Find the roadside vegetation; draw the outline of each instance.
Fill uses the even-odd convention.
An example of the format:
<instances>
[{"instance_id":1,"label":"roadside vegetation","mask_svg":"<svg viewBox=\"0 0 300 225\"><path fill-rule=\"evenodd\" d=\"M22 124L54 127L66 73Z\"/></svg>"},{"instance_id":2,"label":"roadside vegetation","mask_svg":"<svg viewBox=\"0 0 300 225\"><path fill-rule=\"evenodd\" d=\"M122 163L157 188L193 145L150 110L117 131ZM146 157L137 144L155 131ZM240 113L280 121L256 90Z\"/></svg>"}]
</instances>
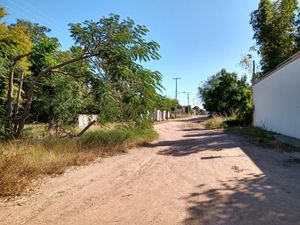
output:
<instances>
[{"instance_id":1,"label":"roadside vegetation","mask_svg":"<svg viewBox=\"0 0 300 225\"><path fill-rule=\"evenodd\" d=\"M13 24L5 23L6 9L0 6L0 127L0 139L21 139L24 135L24 128L31 123L43 123L48 125L48 129L59 133L70 129L74 123L78 114L98 114L100 123L119 122L124 122L138 126L146 122L150 124L153 110L158 109L176 109L179 101L159 95L164 88L161 83L162 74L144 67L145 62L160 60L159 48L160 44L152 40L148 41L149 30L146 26L137 24L130 18L122 19L119 15L111 14L96 21L90 20L80 23L69 23L70 35L74 41L73 46L65 50L61 50L61 44L57 38L50 36L50 29L42 25L19 19Z\"/></svg>"},{"instance_id":2,"label":"roadside vegetation","mask_svg":"<svg viewBox=\"0 0 300 225\"><path fill-rule=\"evenodd\" d=\"M18 141L0 142L0 196L3 197L20 195L30 188L33 182L44 175L52 175L61 174L71 167L85 165L101 157L111 156L125 152L129 148L151 141L157 137L156 132L150 128L144 128L124 126L118 126L111 129L96 128L86 133L79 138L61 138L54 136L41 139L23 139Z\"/></svg>"},{"instance_id":3,"label":"roadside vegetation","mask_svg":"<svg viewBox=\"0 0 300 225\"><path fill-rule=\"evenodd\" d=\"M251 79L252 83L263 77L273 70L300 49L300 40L298 32L300 31L300 14L297 0L278 0L274 1L268 0L260 0L258 8L252 12L250 22L254 32L253 38L257 44L251 47L249 54L243 55L239 64L245 73L241 75L228 72L224 69L216 74L211 76L203 83L198 87L198 93L205 109L213 117L201 123L206 127L213 129L226 129L226 131L240 135L252 142L267 147L281 149L285 151L300 151L297 147L279 141L274 133L258 128L252 126L253 120L253 111L252 86L248 83ZM260 57L260 62L254 65L252 53Z\"/></svg>"},{"instance_id":4,"label":"roadside vegetation","mask_svg":"<svg viewBox=\"0 0 300 225\"><path fill-rule=\"evenodd\" d=\"M230 127L226 130L230 133L232 133L241 136L245 138L252 143L253 143L257 145L262 146L267 148L276 149L287 152L296 152L300 151L300 149L299 148L288 143L283 142L276 138L275 134L272 132L265 130L261 128L251 126L248 126L244 127Z\"/></svg>"},{"instance_id":5,"label":"roadside vegetation","mask_svg":"<svg viewBox=\"0 0 300 225\"><path fill-rule=\"evenodd\" d=\"M251 87L247 82L246 76L239 77L237 73L233 73L227 72L224 68L221 71L214 75L208 78L205 82L200 85L198 89L198 93L203 103L204 108L212 114L219 115L225 117L237 117L237 119L246 123L252 123L252 91ZM220 117L218 123L222 123L221 118ZM212 126L215 121L217 120L212 121Z\"/></svg>"},{"instance_id":6,"label":"roadside vegetation","mask_svg":"<svg viewBox=\"0 0 300 225\"><path fill-rule=\"evenodd\" d=\"M130 18L123 19L118 15L113 14L94 20L87 20L81 23L70 23L69 30L74 43L69 49L62 49L61 44L57 38L52 36L49 28L39 24L19 19L10 24L5 21L7 13L4 7L0 6L0 196L20 195L24 191L29 188L33 181L44 175L62 174L69 167L87 164L99 157L112 155L124 152L127 148L153 140L157 136L153 129L152 112L156 109L174 111L179 105L178 101L160 95L163 88L161 83L162 73L144 67L144 62L160 60L159 44L147 37L149 31L146 26L137 24ZM96 122L107 127L112 124L110 128L91 128L78 137L79 130L74 126L78 114L98 114L98 121L90 121L90 126Z\"/></svg>"},{"instance_id":7,"label":"roadside vegetation","mask_svg":"<svg viewBox=\"0 0 300 225\"><path fill-rule=\"evenodd\" d=\"M288 152L299 152L300 148L284 142L276 138L275 133L268 131L264 129L252 126L251 124L245 125L242 120L240 120L235 117L229 117L215 116L206 120L201 123L204 127L211 129L224 129L226 133L234 134L240 136L244 138L251 143L264 147L268 148L277 149Z\"/></svg>"},{"instance_id":8,"label":"roadside vegetation","mask_svg":"<svg viewBox=\"0 0 300 225\"><path fill-rule=\"evenodd\" d=\"M300 39L297 34L300 30L300 17L299 4L298 0L278 0L274 1L270 0L260 0L258 8L251 13L250 23L252 26L254 33L253 38L257 44L252 48L260 57L260 67L261 71L253 75L253 80L261 78L274 69L299 50L300 46Z\"/></svg>"},{"instance_id":9,"label":"roadside vegetation","mask_svg":"<svg viewBox=\"0 0 300 225\"><path fill-rule=\"evenodd\" d=\"M208 119L203 122L202 121L202 126L203 125L207 128L213 129L217 129L228 128L228 126L227 122L232 120L232 117L226 117L216 116L212 118L210 118Z\"/></svg>"}]
</instances>

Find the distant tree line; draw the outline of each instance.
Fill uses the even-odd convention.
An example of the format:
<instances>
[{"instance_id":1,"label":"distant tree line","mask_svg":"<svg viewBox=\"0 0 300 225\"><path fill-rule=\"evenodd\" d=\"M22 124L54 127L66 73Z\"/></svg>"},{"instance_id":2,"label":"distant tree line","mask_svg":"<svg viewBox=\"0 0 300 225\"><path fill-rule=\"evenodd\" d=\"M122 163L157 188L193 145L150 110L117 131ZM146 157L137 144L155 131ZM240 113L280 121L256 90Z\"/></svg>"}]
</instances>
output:
<instances>
[{"instance_id":1,"label":"distant tree line","mask_svg":"<svg viewBox=\"0 0 300 225\"><path fill-rule=\"evenodd\" d=\"M143 67L140 62L159 59L159 44L154 41L146 41L148 30L145 26L137 25L133 20L128 18L123 20L117 15L112 14L97 21L87 21L80 23L69 24L71 36L75 44L67 50L61 51L58 39L49 35L50 29L39 24L17 19L15 24L0 23L0 136L20 138L26 122L35 121L49 123L49 129L74 123L77 113L90 113L99 114L100 121L125 121L136 124L151 120L149 113L159 107L169 109L176 107L178 102L159 96L158 91L163 89L161 83L162 75L158 72ZM5 8L0 8L0 20L6 16Z\"/></svg>"}]
</instances>

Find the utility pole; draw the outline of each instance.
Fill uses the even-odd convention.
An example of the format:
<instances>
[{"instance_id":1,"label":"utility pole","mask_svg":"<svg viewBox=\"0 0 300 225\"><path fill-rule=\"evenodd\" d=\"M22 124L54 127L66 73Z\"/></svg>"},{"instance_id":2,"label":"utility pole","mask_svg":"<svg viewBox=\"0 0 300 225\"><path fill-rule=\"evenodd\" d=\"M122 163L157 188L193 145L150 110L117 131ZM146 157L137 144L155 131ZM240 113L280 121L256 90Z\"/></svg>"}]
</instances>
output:
<instances>
[{"instance_id":1,"label":"utility pole","mask_svg":"<svg viewBox=\"0 0 300 225\"><path fill-rule=\"evenodd\" d=\"M178 80L180 80L180 77L177 77L172 79L176 80L175 81L175 97L176 101L177 99L178 89L177 91Z\"/></svg>"},{"instance_id":2,"label":"utility pole","mask_svg":"<svg viewBox=\"0 0 300 225\"><path fill-rule=\"evenodd\" d=\"M188 109L188 115L190 115L190 102L189 104L190 96L191 92L183 92L181 93L187 94L188 106L187 105Z\"/></svg>"},{"instance_id":3,"label":"utility pole","mask_svg":"<svg viewBox=\"0 0 300 225\"><path fill-rule=\"evenodd\" d=\"M178 100L177 96L178 92L177 88L178 82L179 79L180 81L180 77L177 77L173 78L175 81L175 99ZM178 109L175 109L175 113L174 114L176 119L176 110Z\"/></svg>"},{"instance_id":4,"label":"utility pole","mask_svg":"<svg viewBox=\"0 0 300 225\"><path fill-rule=\"evenodd\" d=\"M188 106L188 115L190 115L190 105L189 101L190 97L190 92L187 92Z\"/></svg>"}]
</instances>

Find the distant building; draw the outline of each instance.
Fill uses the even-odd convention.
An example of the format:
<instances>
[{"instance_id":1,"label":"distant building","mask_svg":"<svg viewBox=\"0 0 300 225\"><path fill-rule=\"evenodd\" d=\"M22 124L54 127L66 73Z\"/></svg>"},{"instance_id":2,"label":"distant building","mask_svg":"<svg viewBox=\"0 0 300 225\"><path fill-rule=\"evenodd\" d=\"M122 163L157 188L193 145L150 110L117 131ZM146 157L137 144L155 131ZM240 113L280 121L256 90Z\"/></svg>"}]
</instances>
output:
<instances>
[{"instance_id":1,"label":"distant building","mask_svg":"<svg viewBox=\"0 0 300 225\"><path fill-rule=\"evenodd\" d=\"M271 131L300 139L300 52L298 52L271 72L253 84L254 104L254 125Z\"/></svg>"}]
</instances>

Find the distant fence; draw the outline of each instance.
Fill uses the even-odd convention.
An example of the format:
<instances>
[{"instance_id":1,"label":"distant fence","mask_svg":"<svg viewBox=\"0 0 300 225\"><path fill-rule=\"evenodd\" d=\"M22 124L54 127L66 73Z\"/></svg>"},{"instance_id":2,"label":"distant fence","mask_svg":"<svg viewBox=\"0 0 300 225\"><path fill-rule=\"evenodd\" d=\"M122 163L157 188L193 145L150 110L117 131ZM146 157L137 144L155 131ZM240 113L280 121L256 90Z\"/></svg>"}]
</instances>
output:
<instances>
[{"instance_id":1,"label":"distant fence","mask_svg":"<svg viewBox=\"0 0 300 225\"><path fill-rule=\"evenodd\" d=\"M80 128L84 128L89 125L92 121L96 120L97 122L98 116L99 115L89 114L79 114L77 115L76 126ZM154 110L153 113L153 121L163 121L167 120L171 118L171 114L169 111L161 110Z\"/></svg>"},{"instance_id":2,"label":"distant fence","mask_svg":"<svg viewBox=\"0 0 300 225\"><path fill-rule=\"evenodd\" d=\"M156 121L162 121L167 120L171 118L171 115L169 111L161 110L155 110L153 113L153 120Z\"/></svg>"}]
</instances>

